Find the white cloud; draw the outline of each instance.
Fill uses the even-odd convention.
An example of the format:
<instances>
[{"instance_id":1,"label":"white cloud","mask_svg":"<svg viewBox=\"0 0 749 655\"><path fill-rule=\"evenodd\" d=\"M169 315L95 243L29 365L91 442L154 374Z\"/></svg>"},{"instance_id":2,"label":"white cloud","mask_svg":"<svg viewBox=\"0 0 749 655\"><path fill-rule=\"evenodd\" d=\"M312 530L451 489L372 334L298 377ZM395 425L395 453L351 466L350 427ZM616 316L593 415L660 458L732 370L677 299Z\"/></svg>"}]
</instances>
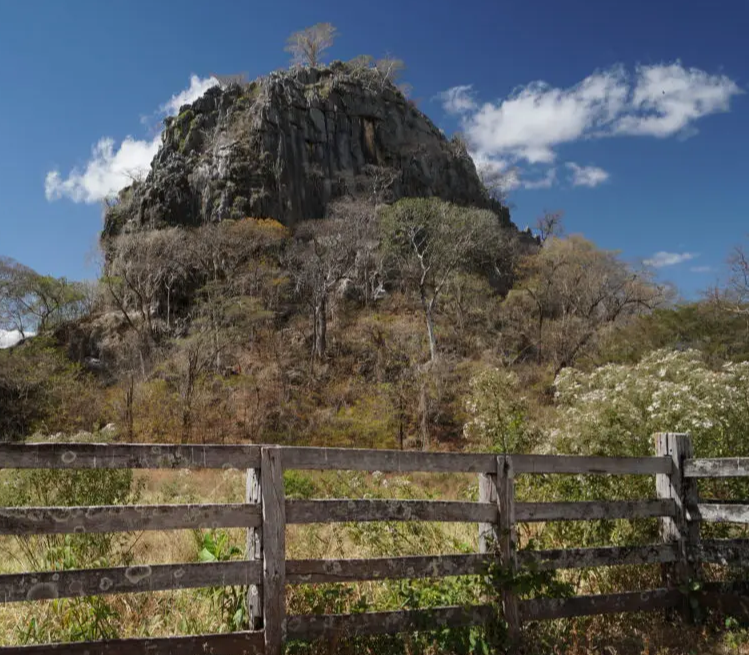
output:
<instances>
[{"instance_id":1,"label":"white cloud","mask_svg":"<svg viewBox=\"0 0 749 655\"><path fill-rule=\"evenodd\" d=\"M92 149L92 155L84 170L73 169L65 179L58 170L51 170L45 178L45 193L47 200L52 201L67 197L74 202L94 203L111 196L147 173L151 162L160 147L161 139L160 135L151 141L136 140L129 136L115 149L114 139L106 137L101 139Z\"/></svg>"},{"instance_id":2,"label":"white cloud","mask_svg":"<svg viewBox=\"0 0 749 655\"><path fill-rule=\"evenodd\" d=\"M525 180L521 178L521 182L520 183L523 188L530 189L543 189L550 188L556 183L556 169L552 167L548 169L543 177L530 180Z\"/></svg>"},{"instance_id":3,"label":"white cloud","mask_svg":"<svg viewBox=\"0 0 749 655\"><path fill-rule=\"evenodd\" d=\"M0 349L8 348L18 343L21 339L21 333L15 330L7 331L0 328Z\"/></svg>"},{"instance_id":4,"label":"white cloud","mask_svg":"<svg viewBox=\"0 0 749 655\"><path fill-rule=\"evenodd\" d=\"M539 81L517 88L508 96L495 102L476 103L471 86L452 87L440 95L447 110L461 115L461 125L471 150L485 161L497 159L515 164L519 162L549 166L554 163L560 146L581 140L626 136L640 136L685 138L696 133L695 123L704 116L729 111L732 99L743 92L736 83L726 75L711 74L697 68L685 68L679 60L673 63L639 66L630 73L621 66L595 72L573 86L561 88ZM604 181L602 168L586 167L581 173L579 185L594 186ZM575 169L570 167L573 171L573 184L577 176Z\"/></svg>"},{"instance_id":5,"label":"white cloud","mask_svg":"<svg viewBox=\"0 0 749 655\"><path fill-rule=\"evenodd\" d=\"M472 85L464 85L451 88L437 95L441 101L446 112L450 114L462 114L473 110L477 107L473 96L473 89Z\"/></svg>"},{"instance_id":6,"label":"white cloud","mask_svg":"<svg viewBox=\"0 0 749 655\"><path fill-rule=\"evenodd\" d=\"M83 168L74 168L64 177L57 168L49 171L45 178L45 195L48 201L52 201L67 198L77 203L95 203L112 196L136 179L142 177L149 171L151 162L161 146L161 134L150 140L138 140L128 135L118 146L112 137L103 137L93 146L91 157ZM203 79L193 74L188 88L177 94L161 106L159 111L163 114L176 113L183 104L194 102L209 88L218 83L213 77Z\"/></svg>"},{"instance_id":7,"label":"white cloud","mask_svg":"<svg viewBox=\"0 0 749 655\"><path fill-rule=\"evenodd\" d=\"M180 108L186 104L191 104L205 93L210 88L220 83L214 77L201 78L196 75L192 75L190 79L190 87L172 96L170 100L162 105L160 108L163 113L167 115L173 115L178 113Z\"/></svg>"},{"instance_id":8,"label":"white cloud","mask_svg":"<svg viewBox=\"0 0 749 655\"><path fill-rule=\"evenodd\" d=\"M572 177L572 184L575 186L595 187L607 181L610 177L609 173L600 167L592 166L582 166L572 162L568 162L564 165L571 171Z\"/></svg>"},{"instance_id":9,"label":"white cloud","mask_svg":"<svg viewBox=\"0 0 749 655\"><path fill-rule=\"evenodd\" d=\"M622 116L614 128L616 132L627 134L666 137L682 132L686 127L691 133L696 133L696 128L690 124L706 115L729 111L732 97L743 92L736 83L725 75L711 75L697 68L685 69L678 61L670 65L638 67L636 84L631 101L631 114Z\"/></svg>"},{"instance_id":10,"label":"white cloud","mask_svg":"<svg viewBox=\"0 0 749 655\"><path fill-rule=\"evenodd\" d=\"M693 259L699 256L695 253L685 252L681 253L677 253L662 251L658 251L649 258L644 260L644 264L656 268L661 268L676 265Z\"/></svg>"},{"instance_id":11,"label":"white cloud","mask_svg":"<svg viewBox=\"0 0 749 655\"><path fill-rule=\"evenodd\" d=\"M708 265L703 265L705 266L698 266L692 267L691 266L690 271L694 273L708 273L713 271L713 267Z\"/></svg>"}]
</instances>

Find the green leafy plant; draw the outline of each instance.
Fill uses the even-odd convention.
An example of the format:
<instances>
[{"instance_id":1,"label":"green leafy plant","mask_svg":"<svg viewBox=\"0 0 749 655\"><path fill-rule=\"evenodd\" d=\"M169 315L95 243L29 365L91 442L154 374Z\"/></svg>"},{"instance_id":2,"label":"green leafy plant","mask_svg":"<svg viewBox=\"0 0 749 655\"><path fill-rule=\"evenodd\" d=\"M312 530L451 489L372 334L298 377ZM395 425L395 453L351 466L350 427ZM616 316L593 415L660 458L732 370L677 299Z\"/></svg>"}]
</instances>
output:
<instances>
[{"instance_id":1,"label":"green leafy plant","mask_svg":"<svg viewBox=\"0 0 749 655\"><path fill-rule=\"evenodd\" d=\"M230 632L245 629L248 618L247 605L247 586L226 586L211 588L204 591L211 596L212 607L220 612L223 622ZM228 532L219 530L212 530L205 532L196 532L196 539L198 550L198 560L204 563L228 561L237 556L243 555L243 550L232 544Z\"/></svg>"}]
</instances>

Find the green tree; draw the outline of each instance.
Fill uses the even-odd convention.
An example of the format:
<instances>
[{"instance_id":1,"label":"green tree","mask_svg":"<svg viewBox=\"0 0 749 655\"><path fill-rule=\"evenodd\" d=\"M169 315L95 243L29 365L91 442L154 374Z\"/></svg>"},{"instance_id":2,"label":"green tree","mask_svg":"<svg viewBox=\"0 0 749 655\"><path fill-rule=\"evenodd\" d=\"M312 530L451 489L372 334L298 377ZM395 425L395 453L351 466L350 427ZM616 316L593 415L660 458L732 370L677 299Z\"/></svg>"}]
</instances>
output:
<instances>
[{"instance_id":1,"label":"green tree","mask_svg":"<svg viewBox=\"0 0 749 655\"><path fill-rule=\"evenodd\" d=\"M381 228L385 250L405 284L417 291L423 312L426 325L431 361L435 361L438 356L434 317L440 296L445 287L458 271L489 262L495 256L501 233L498 218L491 211L460 207L435 198L423 199L404 199L382 212Z\"/></svg>"}]
</instances>

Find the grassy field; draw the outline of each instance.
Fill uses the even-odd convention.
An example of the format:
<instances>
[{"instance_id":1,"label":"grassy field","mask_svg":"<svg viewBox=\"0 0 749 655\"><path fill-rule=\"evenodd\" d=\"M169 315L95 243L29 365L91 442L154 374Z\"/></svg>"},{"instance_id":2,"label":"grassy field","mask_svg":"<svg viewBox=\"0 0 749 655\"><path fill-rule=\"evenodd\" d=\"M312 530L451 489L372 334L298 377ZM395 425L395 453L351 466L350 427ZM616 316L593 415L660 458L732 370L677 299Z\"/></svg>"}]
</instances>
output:
<instances>
[{"instance_id":1,"label":"grassy field","mask_svg":"<svg viewBox=\"0 0 749 655\"><path fill-rule=\"evenodd\" d=\"M228 588L111 596L97 598L0 605L0 645L113 637L152 636L221 632L243 626L243 588ZM243 558L246 535L244 530L140 532L86 545L79 537L2 538L0 573L146 563L153 564ZM527 652L592 653L748 653L742 628L735 624L698 628L676 625L659 615L633 615L548 623L530 627L525 637ZM476 552L477 532L475 524L403 523L359 524L289 526L287 533L287 558L330 558ZM289 613L366 611L477 603L486 590L477 578L453 578L440 581L403 581L288 587L287 604ZM285 476L288 497L477 499L476 476L447 474L401 476L334 472L309 474L292 472ZM132 493L113 498L147 504L244 502L245 475L238 471L152 471L121 480ZM482 636L466 634L361 640L353 644L288 647L292 653L328 652L427 653L483 653ZM645 588L657 583L658 571L653 567L623 567L564 575L563 580L584 592ZM61 481L3 470L0 479L6 498L15 497L19 504L27 504L42 484L59 486ZM84 484L63 487L79 495ZM540 538L538 533L524 532L523 540ZM88 492L101 492L94 484Z\"/></svg>"}]
</instances>

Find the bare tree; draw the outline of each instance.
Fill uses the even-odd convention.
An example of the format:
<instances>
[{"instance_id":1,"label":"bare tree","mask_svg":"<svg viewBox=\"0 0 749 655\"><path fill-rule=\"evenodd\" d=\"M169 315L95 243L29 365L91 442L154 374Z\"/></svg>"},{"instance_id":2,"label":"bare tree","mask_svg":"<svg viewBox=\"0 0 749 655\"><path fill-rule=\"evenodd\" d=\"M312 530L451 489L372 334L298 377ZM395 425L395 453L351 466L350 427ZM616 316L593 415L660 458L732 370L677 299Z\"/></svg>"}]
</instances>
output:
<instances>
[{"instance_id":1,"label":"bare tree","mask_svg":"<svg viewBox=\"0 0 749 655\"><path fill-rule=\"evenodd\" d=\"M289 36L285 50L292 54L292 64L297 65L314 67L319 65L323 54L332 46L335 39L338 35L336 27L329 23L319 23L315 25L296 32Z\"/></svg>"},{"instance_id":2,"label":"bare tree","mask_svg":"<svg viewBox=\"0 0 749 655\"><path fill-rule=\"evenodd\" d=\"M605 331L637 315L650 311L668 301L668 290L654 283L647 272L633 270L612 252L600 250L592 243L579 236L573 236L565 239L551 237L537 254L526 257L520 268L520 280L504 303L505 334L515 338L515 348L521 355L534 354L537 361L553 363L555 376L561 369L573 364L578 357L591 348Z\"/></svg>"},{"instance_id":3,"label":"bare tree","mask_svg":"<svg viewBox=\"0 0 749 655\"><path fill-rule=\"evenodd\" d=\"M434 198L424 199L405 199L386 209L383 213L381 224L385 248L406 281L410 281L417 289L425 319L429 344L431 362L438 358L434 316L439 297L445 286L460 268L469 266L476 256L484 257L492 242L500 232L498 218L491 211L462 208Z\"/></svg>"},{"instance_id":4,"label":"bare tree","mask_svg":"<svg viewBox=\"0 0 749 655\"><path fill-rule=\"evenodd\" d=\"M543 215L537 218L536 223L536 229L540 240L542 244L552 237L560 237L563 233L563 227L562 223L563 211L545 211Z\"/></svg>"},{"instance_id":5,"label":"bare tree","mask_svg":"<svg viewBox=\"0 0 749 655\"><path fill-rule=\"evenodd\" d=\"M287 255L289 268L295 283L296 294L306 299L312 311L313 319L313 355L320 360L325 356L327 347L327 319L330 294L334 291L341 281L352 275L356 262L356 241L348 223L342 218L308 221L297 228L294 241Z\"/></svg>"}]
</instances>

